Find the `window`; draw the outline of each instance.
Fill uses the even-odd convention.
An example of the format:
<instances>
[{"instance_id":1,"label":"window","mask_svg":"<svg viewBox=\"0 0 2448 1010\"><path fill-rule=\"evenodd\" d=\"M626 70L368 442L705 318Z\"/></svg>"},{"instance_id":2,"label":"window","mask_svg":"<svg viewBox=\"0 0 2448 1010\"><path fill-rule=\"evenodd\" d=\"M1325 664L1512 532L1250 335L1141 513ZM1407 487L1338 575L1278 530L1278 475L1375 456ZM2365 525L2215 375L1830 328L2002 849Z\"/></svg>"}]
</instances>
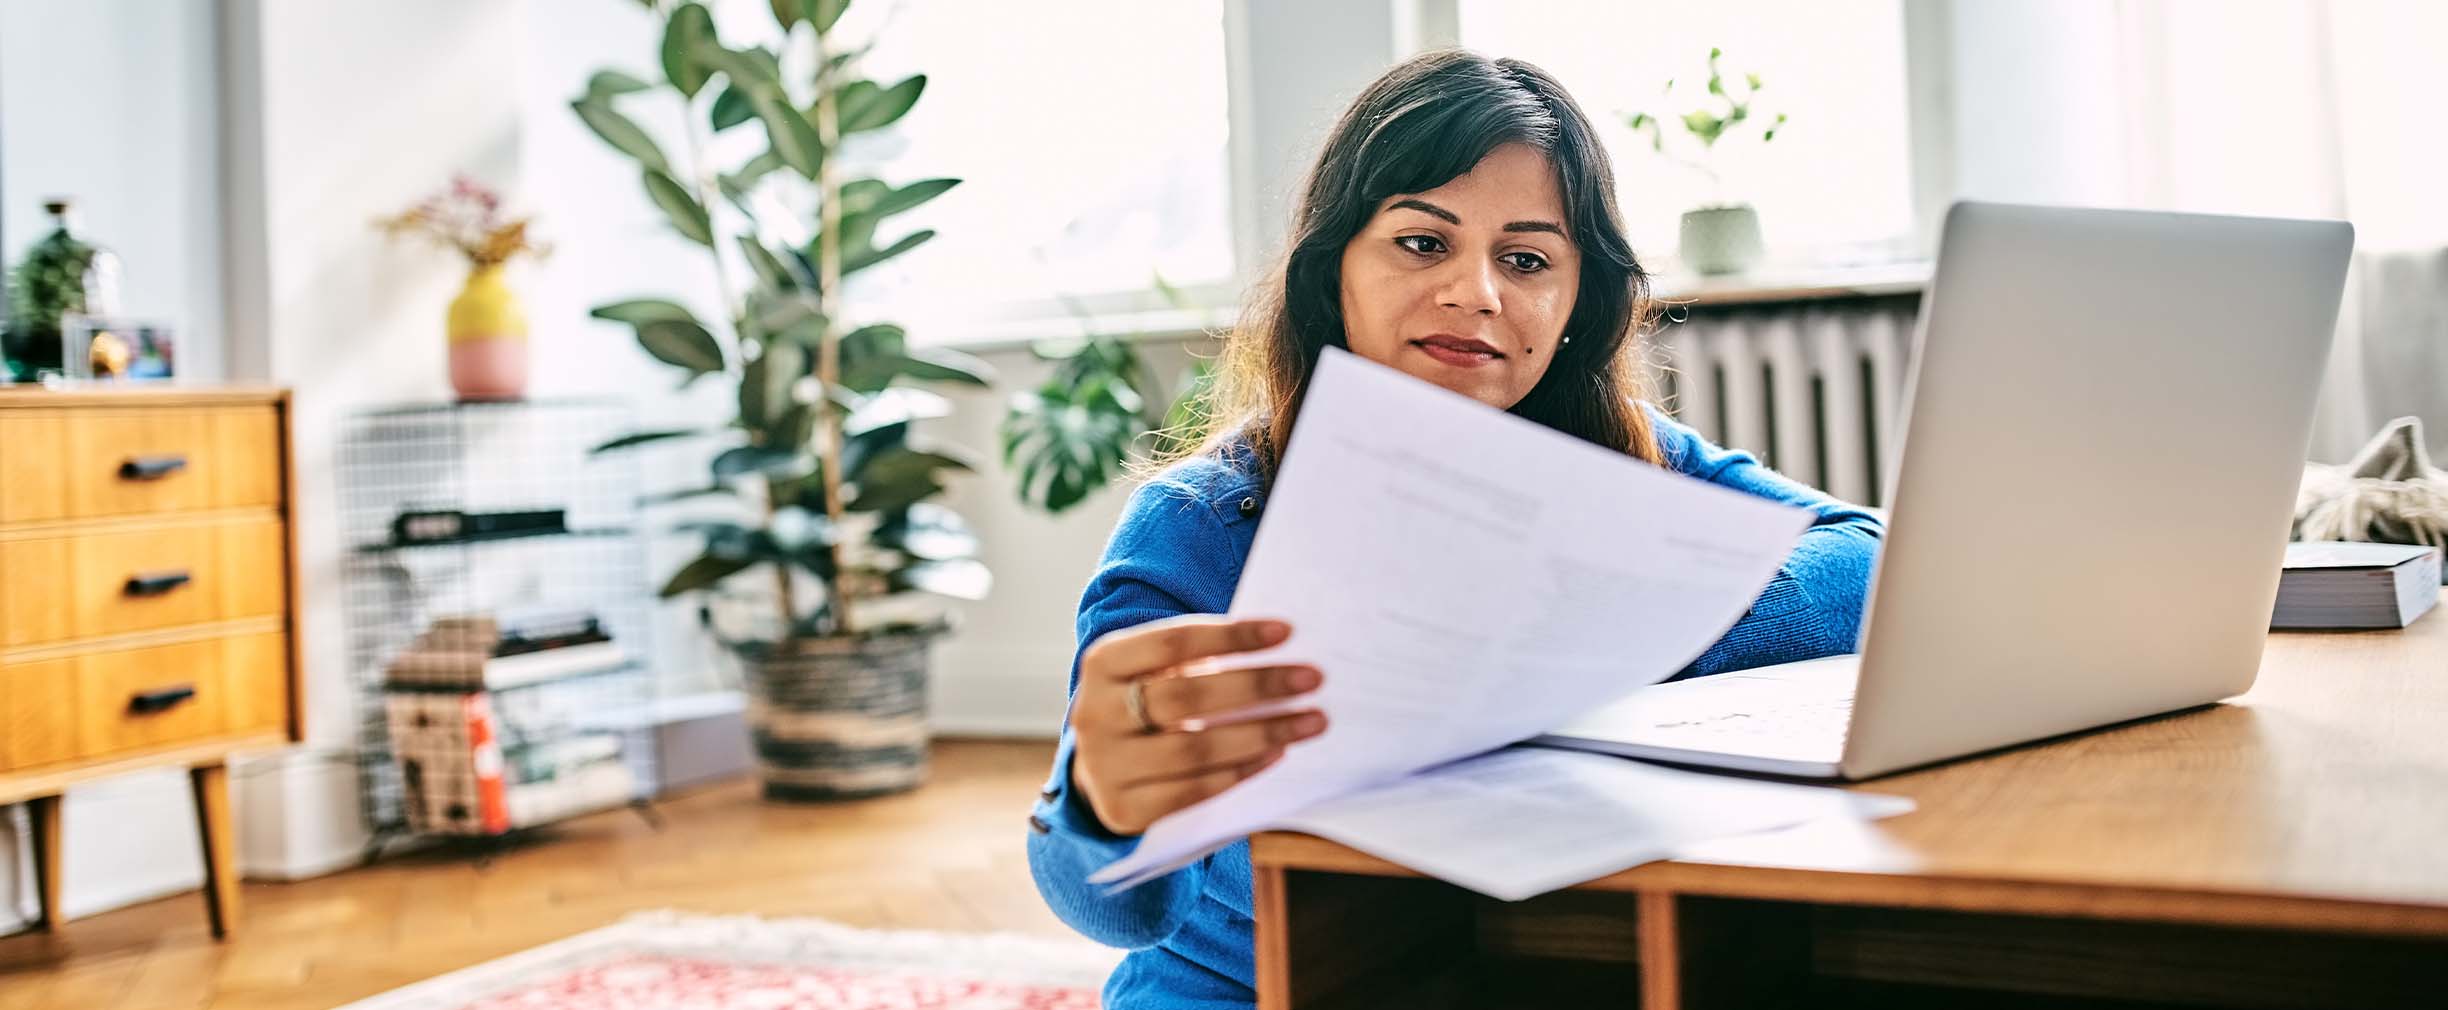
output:
<instances>
[{"instance_id":1,"label":"window","mask_svg":"<svg viewBox=\"0 0 2448 1010\"><path fill-rule=\"evenodd\" d=\"M914 342L964 341L1029 330L1028 321L1070 324L1061 299L1150 292L1158 275L1180 288L1230 280L1234 269L1229 210L1227 81L1222 0L1071 0L1046 5L975 0L874 0L852 6L843 26L847 37L880 39L864 64L867 75L886 82L916 71L929 75L928 90L910 116L852 157L877 165L891 183L936 176L962 177L963 185L887 227L886 238L923 226L939 231L928 244L859 278L858 298L909 327Z\"/></svg>"},{"instance_id":2,"label":"window","mask_svg":"<svg viewBox=\"0 0 2448 1010\"><path fill-rule=\"evenodd\" d=\"M1487 55L1525 59L1559 78L1596 122L1613 157L1627 229L1645 259L1661 265L1676 243L1681 212L1714 200L1707 177L1655 153L1646 136L1633 132L1624 121L1635 111L1675 116L1695 107L1710 48L1723 48L1725 76L1738 82L1743 71L1759 73L1764 83L1753 112L1791 117L1772 143L1761 145L1755 134L1730 137L1718 146L1724 198L1757 206L1771 259L1813 263L1839 263L1892 258L1908 250L1913 221L1903 18L1900 1L1831 3L1820 0L1768 0L1743 4L1562 0L1532 6L1495 0L1461 0L1458 13L1461 44ZM1673 105L1660 101L1667 80L1679 81ZM1669 151L1680 136L1669 118Z\"/></svg>"}]
</instances>

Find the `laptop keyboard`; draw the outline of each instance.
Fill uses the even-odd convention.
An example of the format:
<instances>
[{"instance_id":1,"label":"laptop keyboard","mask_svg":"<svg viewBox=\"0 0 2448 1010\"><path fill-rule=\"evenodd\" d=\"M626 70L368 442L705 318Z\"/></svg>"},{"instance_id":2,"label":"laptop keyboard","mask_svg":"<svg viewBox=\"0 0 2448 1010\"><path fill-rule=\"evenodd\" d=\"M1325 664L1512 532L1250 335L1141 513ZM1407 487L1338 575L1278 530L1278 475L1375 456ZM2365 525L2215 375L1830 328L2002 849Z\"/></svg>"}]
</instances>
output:
<instances>
[{"instance_id":1,"label":"laptop keyboard","mask_svg":"<svg viewBox=\"0 0 2448 1010\"><path fill-rule=\"evenodd\" d=\"M1687 741L1831 741L1842 744L1854 700L1847 696L1837 698L1797 699L1786 702L1771 702L1737 711L1705 711L1686 716L1670 714L1651 725L1661 742L1670 738L1677 746L1688 746Z\"/></svg>"}]
</instances>

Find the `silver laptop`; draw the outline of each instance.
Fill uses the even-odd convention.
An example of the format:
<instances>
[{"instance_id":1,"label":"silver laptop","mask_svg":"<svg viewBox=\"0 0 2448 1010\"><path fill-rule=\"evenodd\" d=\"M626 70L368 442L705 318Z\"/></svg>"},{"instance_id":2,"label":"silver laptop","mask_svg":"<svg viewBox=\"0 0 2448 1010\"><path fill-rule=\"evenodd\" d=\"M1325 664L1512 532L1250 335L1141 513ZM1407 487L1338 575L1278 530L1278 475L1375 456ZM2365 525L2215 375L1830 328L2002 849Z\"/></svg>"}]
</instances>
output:
<instances>
[{"instance_id":1,"label":"silver laptop","mask_svg":"<svg viewBox=\"0 0 2448 1010\"><path fill-rule=\"evenodd\" d=\"M1645 688L1536 742L1680 763L1803 777L1857 779L2220 700L2247 690L2256 676L2354 233L2347 223L1959 203L1947 215L1938 266L1923 306L1897 464L1890 468L1890 517L1857 655L1768 667Z\"/></svg>"}]
</instances>

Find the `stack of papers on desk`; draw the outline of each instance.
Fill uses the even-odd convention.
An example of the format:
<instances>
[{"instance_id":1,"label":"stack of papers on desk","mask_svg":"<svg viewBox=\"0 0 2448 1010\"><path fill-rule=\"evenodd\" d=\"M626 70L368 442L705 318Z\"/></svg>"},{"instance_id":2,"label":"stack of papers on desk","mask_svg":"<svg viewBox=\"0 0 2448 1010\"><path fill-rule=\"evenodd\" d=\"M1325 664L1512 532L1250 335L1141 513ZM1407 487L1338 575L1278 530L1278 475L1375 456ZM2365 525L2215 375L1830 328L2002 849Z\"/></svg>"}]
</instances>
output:
<instances>
[{"instance_id":1,"label":"stack of papers on desk","mask_svg":"<svg viewBox=\"0 0 2448 1010\"><path fill-rule=\"evenodd\" d=\"M1661 857L1686 844L1829 816L1879 816L1899 808L1842 792L1656 769L1591 756L1520 750L1478 757L1559 726L1591 708L1680 671L1748 610L1810 520L1805 511L1692 479L1571 438L1331 348L1320 361L1231 608L1233 615L1289 619L1294 636L1274 649L1234 657L1233 666L1312 663L1327 673L1323 689L1295 703L1325 710L1330 729L1239 786L1155 822L1131 855L1096 872L1091 882L1127 887L1174 870L1259 829L1300 827L1498 896L1521 896Z\"/></svg>"},{"instance_id":2,"label":"stack of papers on desk","mask_svg":"<svg viewBox=\"0 0 2448 1010\"><path fill-rule=\"evenodd\" d=\"M1519 900L1670 856L1696 843L1831 818L1874 819L1909 812L1913 804L1903 798L1670 769L1598 754L1519 746L1420 772L1390 784L1320 804L1273 825L1323 837L1500 900Z\"/></svg>"}]
</instances>

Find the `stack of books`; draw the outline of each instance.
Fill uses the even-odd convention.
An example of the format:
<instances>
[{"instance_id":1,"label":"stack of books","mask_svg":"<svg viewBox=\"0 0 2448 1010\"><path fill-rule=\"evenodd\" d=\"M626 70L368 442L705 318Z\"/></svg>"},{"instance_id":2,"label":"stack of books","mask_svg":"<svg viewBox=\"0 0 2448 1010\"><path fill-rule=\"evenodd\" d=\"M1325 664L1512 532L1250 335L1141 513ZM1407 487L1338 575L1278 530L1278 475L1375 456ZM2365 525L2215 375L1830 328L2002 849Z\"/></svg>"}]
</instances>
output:
<instances>
[{"instance_id":1,"label":"stack of books","mask_svg":"<svg viewBox=\"0 0 2448 1010\"><path fill-rule=\"evenodd\" d=\"M404 789L405 815L412 830L467 835L496 834L626 802L635 797L638 780L626 762L623 737L613 732L577 730L567 707L592 705L591 695L553 699L554 688L495 696L496 692L630 667L630 661L593 614L551 611L504 619L482 614L438 618L386 667L387 722Z\"/></svg>"},{"instance_id":2,"label":"stack of books","mask_svg":"<svg viewBox=\"0 0 2448 1010\"><path fill-rule=\"evenodd\" d=\"M405 820L413 831L457 835L495 835L629 802L638 795L636 778L623 754L621 738L607 734L586 734L544 742L519 742L507 728L487 692L457 694L420 691L388 694L387 722L401 777Z\"/></svg>"},{"instance_id":3,"label":"stack of books","mask_svg":"<svg viewBox=\"0 0 2448 1010\"><path fill-rule=\"evenodd\" d=\"M506 627L492 615L475 615L438 618L390 664L386 671L387 686L395 690L475 691L503 689L624 667L630 661L592 614L539 614Z\"/></svg>"},{"instance_id":4,"label":"stack of books","mask_svg":"<svg viewBox=\"0 0 2448 1010\"><path fill-rule=\"evenodd\" d=\"M2271 626L2282 629L2381 629L2406 627L2437 603L2442 580L2442 552L2437 548L2417 545L2335 542L2289 543Z\"/></svg>"}]
</instances>

